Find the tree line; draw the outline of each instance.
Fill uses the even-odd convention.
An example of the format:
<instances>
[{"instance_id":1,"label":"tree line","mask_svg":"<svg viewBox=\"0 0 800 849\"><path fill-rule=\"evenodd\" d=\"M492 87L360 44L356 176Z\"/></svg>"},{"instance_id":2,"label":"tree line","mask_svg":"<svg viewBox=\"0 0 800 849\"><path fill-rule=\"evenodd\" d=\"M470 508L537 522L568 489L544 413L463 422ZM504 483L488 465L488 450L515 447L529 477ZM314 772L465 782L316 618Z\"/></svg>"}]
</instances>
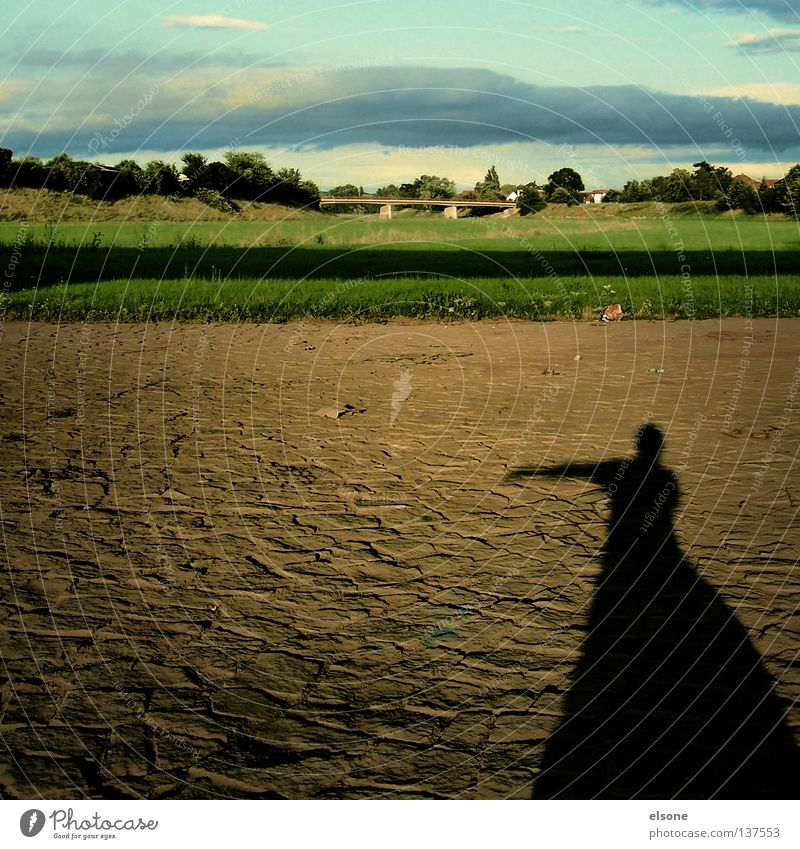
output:
<instances>
[{"instance_id":1,"label":"tree line","mask_svg":"<svg viewBox=\"0 0 800 849\"><path fill-rule=\"evenodd\" d=\"M743 209L746 213L771 212L800 216L800 164L793 166L780 180L767 182L764 178L756 189L745 181L735 179L729 169L703 161L693 164L693 170L676 168L668 175L658 176L642 181L630 180L619 190L608 190L603 199L604 203L662 202L669 203L712 201L719 210ZM439 198L501 200L516 191L516 204L522 214L532 214L544 208L548 203L575 205L583 202L585 189L582 175L571 167L560 168L549 175L546 183L540 186L534 181L523 184L501 184L496 168L492 165L484 178L471 189L457 193L454 180L434 175L423 175L408 183L385 185L372 194L377 197L410 198ZM330 196L352 196L364 194L363 188L349 183L330 189ZM363 212L367 207L355 204L337 208L343 212ZM482 210L476 209L472 214L480 214Z\"/></svg>"},{"instance_id":2,"label":"tree line","mask_svg":"<svg viewBox=\"0 0 800 849\"><path fill-rule=\"evenodd\" d=\"M200 153L186 152L181 156L182 167L156 159L143 166L128 158L112 166L73 159L64 152L45 162L33 155L14 159L10 150L0 147L0 185L7 187L45 188L82 194L94 199L115 200L134 195L149 194L171 197L196 196L213 207L234 213L240 209L236 201L262 201L305 206L316 205L321 193L314 182L303 179L299 169L286 167L274 169L261 153L229 149L220 161L210 161ZM702 161L693 164L693 171L676 167L670 174L626 182L621 190L609 190L602 201L606 203L632 203L650 201L666 203L713 201L719 210L740 209L747 213L776 212L800 217L800 164L793 166L779 181L763 181L756 187L734 178L731 170ZM424 174L407 183L383 185L373 193L374 197L421 199L503 200L513 193L521 214L534 214L549 203L573 205L582 202L585 188L581 174L571 167L560 168L549 175L546 183L540 186L534 180L524 184L502 183L494 164L474 187L457 193L455 182L447 177ZM364 196L363 187L343 183L326 193L332 196ZM366 205L352 204L332 208L336 212L367 212ZM475 208L472 214L491 214L491 209Z\"/></svg>"},{"instance_id":3,"label":"tree line","mask_svg":"<svg viewBox=\"0 0 800 849\"><path fill-rule=\"evenodd\" d=\"M766 212L775 212L798 216L800 212L800 163L794 166L778 181L761 180L757 188L744 181L735 179L730 169L714 166L704 160L693 165L694 171L676 168L668 175L655 177L641 181L629 180L614 198L605 198L624 203L651 201L673 203L689 201L715 201L718 210L741 209L747 213Z\"/></svg>"},{"instance_id":4,"label":"tree line","mask_svg":"<svg viewBox=\"0 0 800 849\"><path fill-rule=\"evenodd\" d=\"M67 191L99 200L117 200L131 196L147 194L175 197L195 195L210 205L230 211L238 211L237 200L271 202L303 206L318 203L319 189L312 181L304 180L298 169L285 167L273 169L262 153L230 150L225 153L222 161L210 161L200 153L187 152L181 156L182 168L160 160L150 161L143 167L133 160L125 159L112 166L73 159L64 152L45 162L31 155L14 160L11 150L0 148L0 185L7 187L47 188L58 191Z\"/></svg>"}]
</instances>

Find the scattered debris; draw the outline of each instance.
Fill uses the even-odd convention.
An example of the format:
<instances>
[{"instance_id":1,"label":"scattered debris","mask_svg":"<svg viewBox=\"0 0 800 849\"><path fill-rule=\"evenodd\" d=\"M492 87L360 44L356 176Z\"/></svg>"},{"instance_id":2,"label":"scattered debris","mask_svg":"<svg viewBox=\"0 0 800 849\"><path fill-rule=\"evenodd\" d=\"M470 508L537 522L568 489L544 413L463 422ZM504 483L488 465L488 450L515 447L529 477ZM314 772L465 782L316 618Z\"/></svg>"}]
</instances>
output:
<instances>
[{"instance_id":1,"label":"scattered debris","mask_svg":"<svg viewBox=\"0 0 800 849\"><path fill-rule=\"evenodd\" d=\"M358 413L364 413L367 408L357 408L350 404L345 404L343 407L331 406L321 408L313 413L318 416L334 419L338 419L346 415L354 415Z\"/></svg>"},{"instance_id":2,"label":"scattered debris","mask_svg":"<svg viewBox=\"0 0 800 849\"><path fill-rule=\"evenodd\" d=\"M560 374L560 372L554 369L548 368L547 368L543 370L542 374L545 375L551 376Z\"/></svg>"},{"instance_id":3,"label":"scattered debris","mask_svg":"<svg viewBox=\"0 0 800 849\"><path fill-rule=\"evenodd\" d=\"M621 305L618 303L606 307L602 315L601 320L607 322L616 321L620 321L624 314L622 310Z\"/></svg>"},{"instance_id":4,"label":"scattered debris","mask_svg":"<svg viewBox=\"0 0 800 849\"><path fill-rule=\"evenodd\" d=\"M575 357L573 358L576 362L581 360L582 359L582 355L580 353L576 353Z\"/></svg>"},{"instance_id":5,"label":"scattered debris","mask_svg":"<svg viewBox=\"0 0 800 849\"><path fill-rule=\"evenodd\" d=\"M664 369L662 368L647 368L645 372L655 374L659 374L663 373Z\"/></svg>"}]
</instances>

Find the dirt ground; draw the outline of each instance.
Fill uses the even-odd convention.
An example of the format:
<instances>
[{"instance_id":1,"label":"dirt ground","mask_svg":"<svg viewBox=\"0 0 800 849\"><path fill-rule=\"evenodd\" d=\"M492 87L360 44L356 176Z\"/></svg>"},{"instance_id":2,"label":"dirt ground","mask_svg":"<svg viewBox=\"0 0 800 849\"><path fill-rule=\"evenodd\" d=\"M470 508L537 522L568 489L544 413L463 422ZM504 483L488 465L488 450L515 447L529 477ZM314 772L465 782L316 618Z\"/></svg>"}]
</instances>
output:
<instances>
[{"instance_id":1,"label":"dirt ground","mask_svg":"<svg viewBox=\"0 0 800 849\"><path fill-rule=\"evenodd\" d=\"M3 324L2 335L0 458L3 552L0 792L6 798L487 798L530 797L547 741L556 727L585 632L609 516L607 491L589 480L541 475L510 481L511 469L621 459L630 454L638 425L654 422L666 437L662 463L678 475L681 498L673 520L682 552L742 624L774 683L796 737L800 730L798 649L800 585L800 319L538 324L526 322L238 325Z\"/></svg>"}]
</instances>

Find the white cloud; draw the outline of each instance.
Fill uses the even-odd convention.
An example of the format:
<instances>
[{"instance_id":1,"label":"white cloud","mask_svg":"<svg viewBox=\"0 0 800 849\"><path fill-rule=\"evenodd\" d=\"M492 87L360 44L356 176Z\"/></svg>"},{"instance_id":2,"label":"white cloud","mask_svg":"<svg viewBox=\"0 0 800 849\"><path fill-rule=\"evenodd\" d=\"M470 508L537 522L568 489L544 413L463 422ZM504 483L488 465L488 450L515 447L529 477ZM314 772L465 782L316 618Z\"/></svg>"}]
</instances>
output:
<instances>
[{"instance_id":1,"label":"white cloud","mask_svg":"<svg viewBox=\"0 0 800 849\"><path fill-rule=\"evenodd\" d=\"M764 32L743 34L733 41L725 43L724 47L737 48L749 53L780 53L800 51L800 29L771 29Z\"/></svg>"},{"instance_id":2,"label":"white cloud","mask_svg":"<svg viewBox=\"0 0 800 849\"><path fill-rule=\"evenodd\" d=\"M268 28L268 25L262 22L235 18L229 18L218 15L198 15L194 16L165 16L160 19L165 26L194 27L222 29L263 30Z\"/></svg>"},{"instance_id":3,"label":"white cloud","mask_svg":"<svg viewBox=\"0 0 800 849\"><path fill-rule=\"evenodd\" d=\"M547 33L573 35L581 35L596 38L618 40L627 41L624 37L616 33L592 29L585 27L572 25L570 26L543 28L537 28L537 31Z\"/></svg>"},{"instance_id":4,"label":"white cloud","mask_svg":"<svg viewBox=\"0 0 800 849\"><path fill-rule=\"evenodd\" d=\"M745 98L762 102L784 105L800 105L800 83L778 82L766 83L752 83L726 86L717 88L708 92L709 95L716 96L738 98Z\"/></svg>"}]
</instances>

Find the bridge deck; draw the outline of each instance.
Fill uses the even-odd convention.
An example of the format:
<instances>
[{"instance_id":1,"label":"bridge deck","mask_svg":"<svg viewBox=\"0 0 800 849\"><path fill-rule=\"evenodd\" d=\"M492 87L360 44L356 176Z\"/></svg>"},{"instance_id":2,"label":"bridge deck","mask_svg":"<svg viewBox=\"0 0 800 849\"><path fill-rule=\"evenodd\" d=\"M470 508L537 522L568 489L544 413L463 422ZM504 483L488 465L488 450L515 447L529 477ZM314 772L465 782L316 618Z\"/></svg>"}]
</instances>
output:
<instances>
[{"instance_id":1,"label":"bridge deck","mask_svg":"<svg viewBox=\"0 0 800 849\"><path fill-rule=\"evenodd\" d=\"M349 204L368 204L384 206L401 205L415 205L457 207L477 207L514 208L517 203L506 201L495 201L473 200L442 198L421 199L415 198L401 198L397 197L389 198L370 196L360 196L350 197L334 196L334 197L320 197L320 205Z\"/></svg>"}]
</instances>

